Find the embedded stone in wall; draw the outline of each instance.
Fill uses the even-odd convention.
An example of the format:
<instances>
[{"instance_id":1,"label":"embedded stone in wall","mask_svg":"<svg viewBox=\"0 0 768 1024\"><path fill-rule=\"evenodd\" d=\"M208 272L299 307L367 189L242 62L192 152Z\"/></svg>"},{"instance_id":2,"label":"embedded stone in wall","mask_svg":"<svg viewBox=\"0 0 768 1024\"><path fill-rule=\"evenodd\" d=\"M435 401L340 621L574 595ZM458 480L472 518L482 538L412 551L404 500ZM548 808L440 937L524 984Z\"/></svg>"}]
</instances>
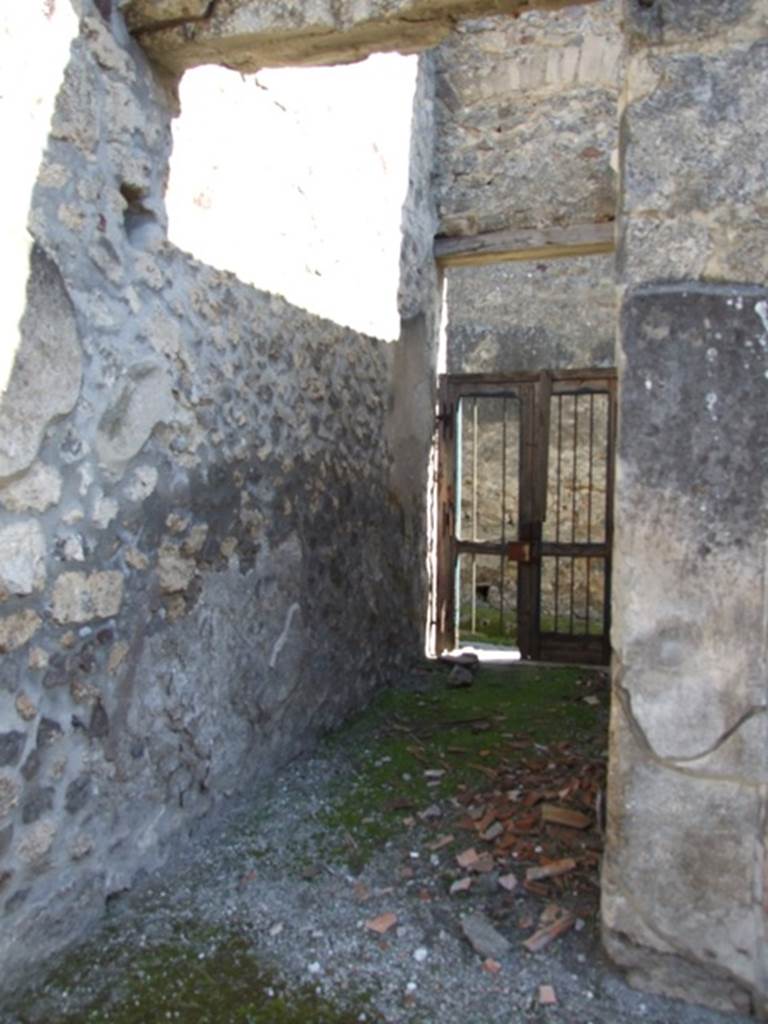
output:
<instances>
[{"instance_id":1,"label":"embedded stone in wall","mask_svg":"<svg viewBox=\"0 0 768 1024\"><path fill-rule=\"evenodd\" d=\"M32 721L37 716L38 710L34 702L30 699L28 695L23 692L17 695L15 702L15 706L17 713L22 720L27 721ZM3 646L0 643L0 652Z\"/></svg>"},{"instance_id":2,"label":"embedded stone in wall","mask_svg":"<svg viewBox=\"0 0 768 1024\"><path fill-rule=\"evenodd\" d=\"M0 822L4 819L18 803L18 788L15 782L9 776L0 776Z\"/></svg>"},{"instance_id":3,"label":"embedded stone in wall","mask_svg":"<svg viewBox=\"0 0 768 1024\"><path fill-rule=\"evenodd\" d=\"M187 589L195 575L195 563L181 554L179 548L172 544L164 544L160 548L157 568L160 581L161 590L166 593L179 593Z\"/></svg>"},{"instance_id":4,"label":"embedded stone in wall","mask_svg":"<svg viewBox=\"0 0 768 1024\"><path fill-rule=\"evenodd\" d=\"M17 764L21 756L25 741L25 734L15 730L10 730L12 731L0 733L0 766L11 766Z\"/></svg>"},{"instance_id":5,"label":"embedded stone in wall","mask_svg":"<svg viewBox=\"0 0 768 1024\"><path fill-rule=\"evenodd\" d=\"M34 245L31 254L26 310L21 325L21 341L6 392L0 398L0 479L20 472L32 463L39 449L44 430L50 421L71 411L79 396L81 377L81 354L74 310L58 268L39 245Z\"/></svg>"},{"instance_id":6,"label":"embedded stone in wall","mask_svg":"<svg viewBox=\"0 0 768 1024\"><path fill-rule=\"evenodd\" d=\"M701 38L714 35L721 36L727 31L741 24L750 24L759 31L765 27L765 21L760 25L760 16L765 17L764 11L755 0L656 0L652 3L625 2L624 18L627 31L632 41L652 44L680 42L688 38Z\"/></svg>"},{"instance_id":7,"label":"embedded stone in wall","mask_svg":"<svg viewBox=\"0 0 768 1024\"><path fill-rule=\"evenodd\" d=\"M125 12L126 20L131 28L180 20L191 20L203 17L210 6L210 0L124 0L121 4Z\"/></svg>"},{"instance_id":8,"label":"embedded stone in wall","mask_svg":"<svg viewBox=\"0 0 768 1024\"><path fill-rule=\"evenodd\" d=\"M47 858L52 846L56 831L55 826L50 822L45 821L33 824L25 833L19 842L17 848L17 852L20 859L33 869L40 870L46 865Z\"/></svg>"},{"instance_id":9,"label":"embedded stone in wall","mask_svg":"<svg viewBox=\"0 0 768 1024\"><path fill-rule=\"evenodd\" d=\"M28 609L20 612L0 618L0 654L15 650L27 643L37 631L42 623L40 616L34 611Z\"/></svg>"},{"instance_id":10,"label":"embedded stone in wall","mask_svg":"<svg viewBox=\"0 0 768 1024\"><path fill-rule=\"evenodd\" d=\"M54 467L39 463L31 468L24 476L0 486L0 504L11 513L30 511L42 512L58 502L61 492L61 476Z\"/></svg>"},{"instance_id":11,"label":"embedded stone in wall","mask_svg":"<svg viewBox=\"0 0 768 1024\"><path fill-rule=\"evenodd\" d=\"M46 577L45 559L46 553L45 538L41 527L35 520L11 524L0 529L0 593L24 596L42 588Z\"/></svg>"},{"instance_id":12,"label":"embedded stone in wall","mask_svg":"<svg viewBox=\"0 0 768 1024\"><path fill-rule=\"evenodd\" d=\"M77 572L67 572L60 575L53 587L53 617L59 623L84 622L97 618L108 618L118 613L122 602L123 590L123 576L115 570L88 574Z\"/></svg>"},{"instance_id":13,"label":"embedded stone in wall","mask_svg":"<svg viewBox=\"0 0 768 1024\"><path fill-rule=\"evenodd\" d=\"M119 468L139 452L158 423L167 422L173 414L174 404L170 380L164 368L155 364L135 366L129 372L129 380L120 391L116 400L103 415L99 424L96 442L96 449L102 463L110 468Z\"/></svg>"}]
</instances>

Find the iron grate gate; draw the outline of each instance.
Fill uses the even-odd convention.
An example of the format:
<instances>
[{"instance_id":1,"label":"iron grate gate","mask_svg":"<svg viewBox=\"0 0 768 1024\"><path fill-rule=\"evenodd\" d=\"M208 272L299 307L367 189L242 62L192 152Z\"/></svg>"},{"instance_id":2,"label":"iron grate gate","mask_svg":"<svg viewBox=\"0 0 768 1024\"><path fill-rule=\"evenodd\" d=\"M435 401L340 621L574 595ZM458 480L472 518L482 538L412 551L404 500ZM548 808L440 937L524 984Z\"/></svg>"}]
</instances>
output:
<instances>
[{"instance_id":1,"label":"iron grate gate","mask_svg":"<svg viewBox=\"0 0 768 1024\"><path fill-rule=\"evenodd\" d=\"M438 649L468 641L519 646L524 657L605 662L609 656L610 555L615 424L615 375L611 370L527 375L511 378L469 376L441 378L441 434L439 484L441 527L438 542Z\"/></svg>"}]
</instances>

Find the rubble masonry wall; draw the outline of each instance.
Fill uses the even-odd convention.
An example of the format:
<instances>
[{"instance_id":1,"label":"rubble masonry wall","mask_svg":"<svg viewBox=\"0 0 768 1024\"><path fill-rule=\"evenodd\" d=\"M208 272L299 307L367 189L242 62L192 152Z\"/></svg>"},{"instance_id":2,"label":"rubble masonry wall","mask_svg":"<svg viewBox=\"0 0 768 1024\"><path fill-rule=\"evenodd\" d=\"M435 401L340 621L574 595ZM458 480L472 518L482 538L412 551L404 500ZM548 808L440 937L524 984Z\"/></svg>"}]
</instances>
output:
<instances>
[{"instance_id":1,"label":"rubble masonry wall","mask_svg":"<svg viewBox=\"0 0 768 1024\"><path fill-rule=\"evenodd\" d=\"M417 530L407 517L424 511L418 482L402 471L396 494L386 434L391 401L392 347L311 315L197 262L166 243L163 204L172 102L116 13L107 18L85 0L28 220L33 244L21 344L0 410L0 955L4 983L78 935L111 895L130 885L136 872L159 863L189 826L234 793L253 786L340 721L420 648L422 619Z\"/></svg>"}]
</instances>

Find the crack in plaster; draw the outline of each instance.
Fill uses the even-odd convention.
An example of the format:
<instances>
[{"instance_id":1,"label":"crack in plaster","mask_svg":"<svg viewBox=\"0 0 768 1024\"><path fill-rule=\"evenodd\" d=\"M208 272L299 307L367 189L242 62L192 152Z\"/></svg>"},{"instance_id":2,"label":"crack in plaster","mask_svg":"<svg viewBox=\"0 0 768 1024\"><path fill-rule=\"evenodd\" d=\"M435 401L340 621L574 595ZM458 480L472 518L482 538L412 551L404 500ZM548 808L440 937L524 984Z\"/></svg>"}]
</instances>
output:
<instances>
[{"instance_id":1,"label":"crack in plaster","mask_svg":"<svg viewBox=\"0 0 768 1024\"><path fill-rule=\"evenodd\" d=\"M689 758L664 757L657 752L636 717L632 708L631 696L618 677L613 684L620 705L633 735L639 744L656 764L668 769L691 777L709 781L737 783L747 788L755 789L761 787L763 783L736 775L695 771L684 766L709 756L716 751L748 721L760 714L765 714L768 709L764 706L752 706L707 749ZM621 668L620 675L625 671Z\"/></svg>"}]
</instances>

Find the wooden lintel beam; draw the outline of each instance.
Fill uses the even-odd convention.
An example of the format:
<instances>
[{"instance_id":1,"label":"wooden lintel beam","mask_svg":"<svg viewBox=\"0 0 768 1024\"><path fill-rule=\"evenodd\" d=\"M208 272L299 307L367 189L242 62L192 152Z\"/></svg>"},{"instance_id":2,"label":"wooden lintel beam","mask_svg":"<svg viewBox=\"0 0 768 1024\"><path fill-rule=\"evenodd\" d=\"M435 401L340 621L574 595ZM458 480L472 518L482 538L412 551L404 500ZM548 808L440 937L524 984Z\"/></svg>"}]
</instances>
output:
<instances>
[{"instance_id":1,"label":"wooden lintel beam","mask_svg":"<svg viewBox=\"0 0 768 1024\"><path fill-rule=\"evenodd\" d=\"M615 249L615 223L603 223L538 229L508 230L467 237L439 237L435 239L434 254L437 262L441 267L480 265L509 261L545 260L610 253Z\"/></svg>"}]
</instances>

